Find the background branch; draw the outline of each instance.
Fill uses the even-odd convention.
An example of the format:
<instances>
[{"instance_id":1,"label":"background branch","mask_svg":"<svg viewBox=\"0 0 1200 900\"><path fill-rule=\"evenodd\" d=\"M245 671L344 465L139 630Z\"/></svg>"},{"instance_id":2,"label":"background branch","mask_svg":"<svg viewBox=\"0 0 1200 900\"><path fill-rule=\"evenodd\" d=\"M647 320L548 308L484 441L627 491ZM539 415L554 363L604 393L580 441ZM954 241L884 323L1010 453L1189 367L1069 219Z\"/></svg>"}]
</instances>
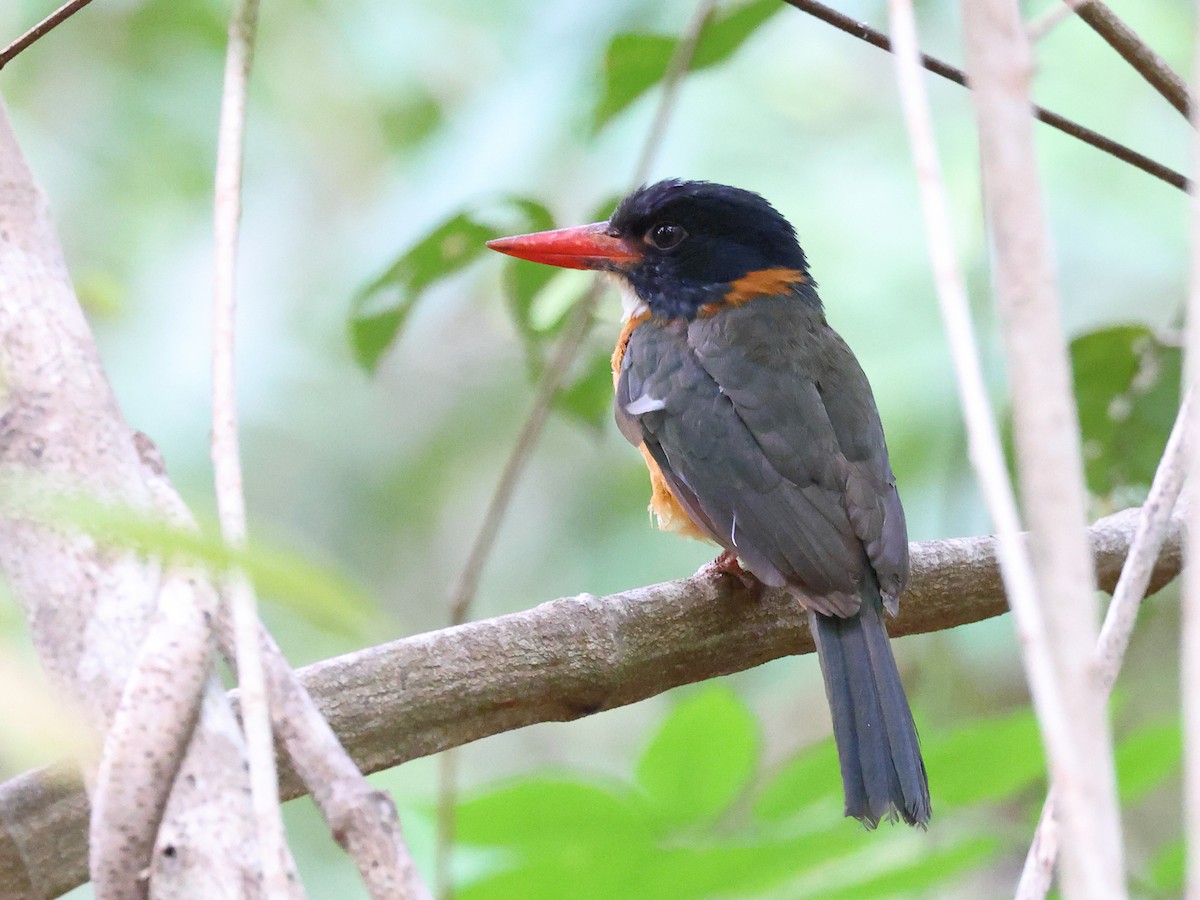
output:
<instances>
[{"instance_id":1,"label":"background branch","mask_svg":"<svg viewBox=\"0 0 1200 900\"><path fill-rule=\"evenodd\" d=\"M1146 587L1168 529L1186 477L1192 396L1189 392L1184 398L1140 516L1136 533L1104 620L1096 650L1097 666L1106 696L1110 694L1120 670ZM1018 900L1040 900L1049 893L1058 852L1058 830L1055 820L1055 801L1053 784L1042 809L1015 895Z\"/></svg>"},{"instance_id":2,"label":"background branch","mask_svg":"<svg viewBox=\"0 0 1200 900\"><path fill-rule=\"evenodd\" d=\"M1180 695L1183 741L1183 805L1182 830L1185 850L1184 885L1188 900L1200 899L1200 564L1200 504L1196 495L1200 474L1200 440L1192 439L1187 457L1187 471L1190 476L1187 557L1191 564L1184 573L1180 631ZM1192 192L1188 218L1190 262L1184 350L1184 381L1193 396L1200 395L1200 309L1200 192ZM1193 130L1191 152L1193 166L1200 165L1200 104L1192 103L1191 108ZM1193 90L1200 90L1200 34L1193 39ZM1192 403L1188 427L1190 435L1200 434L1200 403Z\"/></svg>"},{"instance_id":3,"label":"background branch","mask_svg":"<svg viewBox=\"0 0 1200 900\"><path fill-rule=\"evenodd\" d=\"M1000 320L1013 412L1013 429L1023 513L1031 533L1038 602L1013 608L1020 628L1028 682L1053 781L1058 787L1065 852L1061 881L1064 897L1096 899L1125 896L1123 848L1111 741L1103 697L1094 671L1094 650L1098 636L1097 606L1088 550L1082 536L1086 502L1079 424L1042 200L1029 107L1034 58L1018 8L1007 0L962 0L965 44L977 116L986 217L993 250L992 280Z\"/></svg>"},{"instance_id":4,"label":"background branch","mask_svg":"<svg viewBox=\"0 0 1200 900\"><path fill-rule=\"evenodd\" d=\"M697 576L600 598L588 595L555 600L525 611L403 639L304 667L298 673L348 751L364 771L373 772L487 736L540 722L566 721L643 700L677 686L743 670L779 657L813 651L804 614L788 595L773 591L756 601L729 579ZM947 629L1006 612L994 537L971 537L912 544L913 581L889 630L895 636ZM61 768L46 768L20 776L0 786L0 873L19 873L1 884L19 884L25 860L45 860L61 846L63 854L50 874L57 892L73 887L87 877L82 859L71 852L86 821L86 799L78 786L62 785ZM1088 530L1099 585L1108 591L1114 587L1138 525L1139 510L1131 509L1101 519ZM1183 518L1174 516L1148 589L1157 591L1180 573ZM281 770L281 794L288 799L303 792L299 779L286 767ZM0 890L0 900L21 896Z\"/></svg>"},{"instance_id":5,"label":"background branch","mask_svg":"<svg viewBox=\"0 0 1200 900\"><path fill-rule=\"evenodd\" d=\"M1085 2L1073 4L1076 13L1111 46L1156 90L1178 111L1186 118L1189 114L1188 88L1184 80L1109 7L1100 0L1085 0ZM1071 6L1071 0L1065 0Z\"/></svg>"},{"instance_id":6,"label":"background branch","mask_svg":"<svg viewBox=\"0 0 1200 900\"><path fill-rule=\"evenodd\" d=\"M1125 162L1181 190L1189 190L1189 181L1183 175L1132 149L1045 108L1033 105L1033 114L1040 121L1099 150ZM788 4L842 31L879 48L891 52L892 46L888 36L864 23L853 19L815 0L783 0ZM928 71L968 88L966 73L961 70L937 58L922 53L921 65Z\"/></svg>"},{"instance_id":7,"label":"background branch","mask_svg":"<svg viewBox=\"0 0 1200 900\"><path fill-rule=\"evenodd\" d=\"M258 0L236 0L230 17L218 135L214 199L214 281L212 311L212 410L211 451L221 534L229 545L241 548L246 542L246 516L239 446L234 352L236 327L236 271L248 81L252 63L258 16ZM259 622L254 588L244 573L237 569L224 575L221 593L232 623L236 673L242 692L242 722L247 744L251 794L266 894L271 897L304 896L285 837L279 804L271 718L259 642Z\"/></svg>"},{"instance_id":8,"label":"background branch","mask_svg":"<svg viewBox=\"0 0 1200 900\"><path fill-rule=\"evenodd\" d=\"M27 48L64 22L93 0L70 0L9 44L0 51L0 70Z\"/></svg>"}]
</instances>

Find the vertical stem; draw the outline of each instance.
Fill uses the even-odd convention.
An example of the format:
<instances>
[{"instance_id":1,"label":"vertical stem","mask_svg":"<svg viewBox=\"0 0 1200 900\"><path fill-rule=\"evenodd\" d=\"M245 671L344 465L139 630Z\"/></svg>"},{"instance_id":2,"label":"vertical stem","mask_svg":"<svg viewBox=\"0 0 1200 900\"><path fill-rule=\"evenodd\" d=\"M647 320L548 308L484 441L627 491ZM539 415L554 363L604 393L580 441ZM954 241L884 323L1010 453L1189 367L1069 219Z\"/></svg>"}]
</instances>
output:
<instances>
[{"instance_id":1,"label":"vertical stem","mask_svg":"<svg viewBox=\"0 0 1200 900\"><path fill-rule=\"evenodd\" d=\"M239 546L245 543L246 519L239 451L234 358L235 316L235 282L247 92L258 13L258 0L237 0L230 22L218 141L214 205L213 392L212 453L219 518L223 537L230 545ZM244 728L247 742L252 799L264 875L264 894L270 898L291 895L290 865L280 812L272 730L259 642L256 600L252 586L241 571L229 573L223 593L232 613Z\"/></svg>"},{"instance_id":2,"label":"vertical stem","mask_svg":"<svg viewBox=\"0 0 1200 900\"><path fill-rule=\"evenodd\" d=\"M1200 900L1200 565L1200 504L1194 497L1200 471L1200 439L1193 439L1190 444L1188 467L1192 502L1188 506L1183 583L1181 634L1181 695L1184 747L1184 834L1186 845L1185 883L1187 900ZM1185 382L1192 393L1200 382L1200 191L1193 187L1190 211L1191 266L1189 286L1185 356ZM1193 168L1200 162L1200 108L1200 102L1191 104ZM1200 403L1192 403L1189 430L1193 436L1199 434ZM1200 83L1200 55L1195 55L1192 90ZM1200 3L1196 3L1196 14L1200 16ZM1200 51L1200 37L1195 44Z\"/></svg>"},{"instance_id":3,"label":"vertical stem","mask_svg":"<svg viewBox=\"0 0 1200 900\"><path fill-rule=\"evenodd\" d=\"M1079 431L1040 195L1029 93L1033 64L1028 39L1016 5L1009 0L962 0L968 67L978 117L985 200L994 252L994 285L1001 318L1014 413L1015 438L1023 504L1031 534L1040 616L1048 647L1030 647L1030 686L1048 754L1064 836L1063 896L1096 900L1125 897L1123 854L1111 743L1094 652L1098 636L1098 614L1090 553L1086 541L1085 493Z\"/></svg>"}]
</instances>

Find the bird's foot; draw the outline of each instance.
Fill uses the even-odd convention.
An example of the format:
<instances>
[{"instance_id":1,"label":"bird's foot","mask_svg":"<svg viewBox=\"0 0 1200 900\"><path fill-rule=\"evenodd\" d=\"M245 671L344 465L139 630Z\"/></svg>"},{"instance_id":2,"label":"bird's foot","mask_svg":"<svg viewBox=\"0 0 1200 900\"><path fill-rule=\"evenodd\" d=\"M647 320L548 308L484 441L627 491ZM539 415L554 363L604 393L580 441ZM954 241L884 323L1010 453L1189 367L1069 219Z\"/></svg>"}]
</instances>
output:
<instances>
[{"instance_id":1,"label":"bird's foot","mask_svg":"<svg viewBox=\"0 0 1200 900\"><path fill-rule=\"evenodd\" d=\"M756 599L763 593L765 586L757 577L741 566L736 554L726 551L721 554L711 562L703 565L696 575L711 577L731 577L737 580L746 592Z\"/></svg>"}]
</instances>

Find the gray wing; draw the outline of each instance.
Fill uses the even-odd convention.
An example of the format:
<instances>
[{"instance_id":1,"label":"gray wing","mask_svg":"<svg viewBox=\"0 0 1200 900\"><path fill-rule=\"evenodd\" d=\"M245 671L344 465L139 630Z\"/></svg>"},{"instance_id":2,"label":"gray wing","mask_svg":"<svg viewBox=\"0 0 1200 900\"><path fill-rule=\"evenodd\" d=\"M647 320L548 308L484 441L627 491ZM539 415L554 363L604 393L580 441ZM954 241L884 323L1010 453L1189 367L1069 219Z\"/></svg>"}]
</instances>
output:
<instances>
[{"instance_id":1,"label":"gray wing","mask_svg":"<svg viewBox=\"0 0 1200 900\"><path fill-rule=\"evenodd\" d=\"M845 508L838 464L827 461L837 454L836 436L818 420L811 426L802 420L795 427L808 429L801 444L788 455L781 452L790 436L763 424L771 418L770 410L746 420L739 405L754 401L715 377L690 342L683 324L646 324L631 335L617 387L616 410L621 431L635 444L644 442L680 503L717 542L738 555L751 571L767 584L797 588L816 611L843 616L858 612L858 585L867 567L863 544ZM790 457L798 454L809 461L800 466Z\"/></svg>"},{"instance_id":2,"label":"gray wing","mask_svg":"<svg viewBox=\"0 0 1200 900\"><path fill-rule=\"evenodd\" d=\"M886 606L894 613L909 576L908 539L905 518L888 457L885 439L870 385L852 352L820 314L790 298L765 298L708 319L698 319L689 327L689 343L700 363L722 389L772 465L794 485L816 484L841 495L843 509L877 576Z\"/></svg>"}]
</instances>

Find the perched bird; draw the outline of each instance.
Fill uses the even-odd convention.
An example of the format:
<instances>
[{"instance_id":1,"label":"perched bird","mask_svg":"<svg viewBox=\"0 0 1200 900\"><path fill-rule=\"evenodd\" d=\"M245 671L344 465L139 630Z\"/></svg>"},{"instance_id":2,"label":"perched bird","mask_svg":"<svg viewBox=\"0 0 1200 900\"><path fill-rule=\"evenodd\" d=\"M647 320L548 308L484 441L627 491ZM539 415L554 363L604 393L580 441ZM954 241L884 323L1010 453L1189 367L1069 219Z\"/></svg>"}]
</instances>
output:
<instances>
[{"instance_id":1,"label":"perched bird","mask_svg":"<svg viewBox=\"0 0 1200 900\"><path fill-rule=\"evenodd\" d=\"M930 797L916 731L885 628L884 611L894 614L910 573L906 525L876 406L867 378L848 346L829 325L793 227L765 199L751 192L713 183L669 180L640 188L624 199L608 222L494 240L488 246L508 255L556 266L610 272L622 290L625 321L613 358L616 421L625 437L641 450L650 471L653 509L661 528L716 542L726 551L715 563L726 572L741 573L738 561L761 583L787 589L807 608L828 695L844 788L846 813L873 828L883 818L924 826L930 816Z\"/></svg>"}]
</instances>

